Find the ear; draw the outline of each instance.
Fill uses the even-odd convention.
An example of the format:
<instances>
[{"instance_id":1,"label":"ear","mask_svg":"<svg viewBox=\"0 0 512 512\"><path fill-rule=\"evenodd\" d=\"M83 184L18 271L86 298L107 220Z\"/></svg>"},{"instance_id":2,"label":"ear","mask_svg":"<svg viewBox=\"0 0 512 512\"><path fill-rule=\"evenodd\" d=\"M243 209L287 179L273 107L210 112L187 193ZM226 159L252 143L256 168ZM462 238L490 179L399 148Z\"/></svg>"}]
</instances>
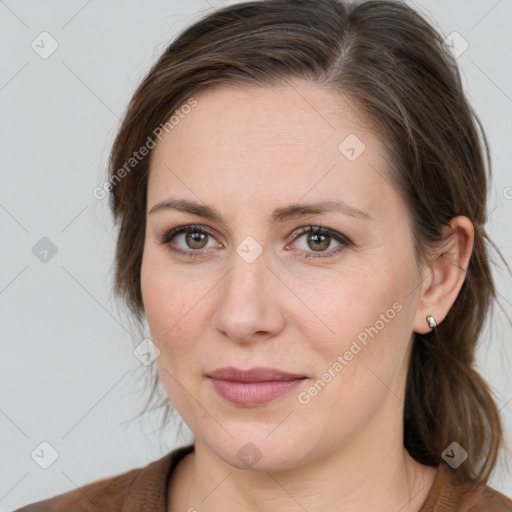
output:
<instances>
[{"instance_id":1,"label":"ear","mask_svg":"<svg viewBox=\"0 0 512 512\"><path fill-rule=\"evenodd\" d=\"M414 332L424 334L431 331L426 319L426 315L433 315L438 325L443 321L456 299L465 279L474 243L474 227L471 221L465 216L459 216L452 219L444 229L445 241L423 270L423 284L421 290L416 314L413 326Z\"/></svg>"}]
</instances>

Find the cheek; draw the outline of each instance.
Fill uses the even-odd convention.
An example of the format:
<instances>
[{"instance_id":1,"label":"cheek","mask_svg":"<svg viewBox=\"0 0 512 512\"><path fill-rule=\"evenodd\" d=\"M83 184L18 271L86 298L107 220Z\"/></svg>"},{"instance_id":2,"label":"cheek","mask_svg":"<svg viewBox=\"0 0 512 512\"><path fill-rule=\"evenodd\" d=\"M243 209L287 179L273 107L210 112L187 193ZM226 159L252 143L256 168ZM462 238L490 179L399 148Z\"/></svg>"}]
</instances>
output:
<instances>
[{"instance_id":1,"label":"cheek","mask_svg":"<svg viewBox=\"0 0 512 512\"><path fill-rule=\"evenodd\" d=\"M153 341L158 344L163 343L166 337L172 334L174 330L178 328L180 320L186 317L187 295L189 288L185 288L173 274L172 269L168 268L153 248L145 246L141 268L141 290L145 313L153 337Z\"/></svg>"},{"instance_id":2,"label":"cheek","mask_svg":"<svg viewBox=\"0 0 512 512\"><path fill-rule=\"evenodd\" d=\"M387 392L382 382L391 383L403 365L410 338L410 332L414 315L409 292L416 275L413 264L398 260L393 264L384 264L385 258L378 264L365 266L365 270L352 266L334 279L318 279L315 284L302 286L300 293L304 303L313 305L314 317L310 312L306 315L296 315L296 321L301 323L299 330L309 339L309 350L314 351L316 362L315 367L317 379L330 378L326 373L336 376L329 385L330 390L324 397L337 403L343 395L345 403L354 402L355 407L358 400L377 399ZM316 319L313 323L315 316L321 319L322 323Z\"/></svg>"},{"instance_id":3,"label":"cheek","mask_svg":"<svg viewBox=\"0 0 512 512\"><path fill-rule=\"evenodd\" d=\"M215 279L209 279L206 274L200 275L196 272L184 271L177 266L170 263L163 252L150 249L144 252L141 270L141 287L146 319L151 332L153 342L159 347L163 359L172 363L187 361L187 355L197 350L197 341L201 339L208 323L208 308L209 292L215 284Z\"/></svg>"},{"instance_id":4,"label":"cheek","mask_svg":"<svg viewBox=\"0 0 512 512\"><path fill-rule=\"evenodd\" d=\"M188 386L187 381L197 370L197 340L201 338L201 316L200 285L188 282L176 272L176 268L171 268L157 256L149 252L144 255L141 270L141 287L146 319L150 330L152 340L161 352L156 361L162 384L172 404L180 411L187 410L188 395L183 392L183 385Z\"/></svg>"},{"instance_id":5,"label":"cheek","mask_svg":"<svg viewBox=\"0 0 512 512\"><path fill-rule=\"evenodd\" d=\"M323 336L319 343L315 332L304 317L299 328L308 341L307 358L314 362L314 378L297 398L305 413L309 411L308 418L312 430L321 429L333 439L348 438L375 415L386 404L391 403L391 407L399 407L402 402L394 396L400 396L401 374L407 347L407 334L408 314L403 304L402 286L392 274L378 273L376 269L367 273L353 271L350 275L326 288L324 283L304 300L316 305L315 311L335 333Z\"/></svg>"},{"instance_id":6,"label":"cheek","mask_svg":"<svg viewBox=\"0 0 512 512\"><path fill-rule=\"evenodd\" d=\"M396 306L393 310L393 304L400 300L399 283L392 278L392 271L388 273L378 273L375 269L362 271L355 268L351 268L341 273L324 277L316 275L309 283L307 279L302 281L297 294L310 309L301 312L297 309L296 320L302 323L305 332L310 332L313 328L322 338L324 342L315 346L328 353L335 349L342 349L367 328L373 325L377 322L379 330L383 330L382 322L396 317ZM385 322L386 328L391 322ZM384 320L380 319L384 314Z\"/></svg>"}]
</instances>

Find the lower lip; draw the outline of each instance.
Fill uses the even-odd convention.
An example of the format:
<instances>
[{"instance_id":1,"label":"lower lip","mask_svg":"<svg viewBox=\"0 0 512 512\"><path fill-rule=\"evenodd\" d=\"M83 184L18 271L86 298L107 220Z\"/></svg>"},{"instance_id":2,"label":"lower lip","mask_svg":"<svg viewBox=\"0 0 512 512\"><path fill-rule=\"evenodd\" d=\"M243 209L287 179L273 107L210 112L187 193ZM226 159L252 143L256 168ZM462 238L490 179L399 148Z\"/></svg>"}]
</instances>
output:
<instances>
[{"instance_id":1,"label":"lower lip","mask_svg":"<svg viewBox=\"0 0 512 512\"><path fill-rule=\"evenodd\" d=\"M257 382L236 382L210 378L213 386L217 393L226 400L234 404L246 407L257 406L268 403L288 393L302 383L305 379L282 380Z\"/></svg>"}]
</instances>

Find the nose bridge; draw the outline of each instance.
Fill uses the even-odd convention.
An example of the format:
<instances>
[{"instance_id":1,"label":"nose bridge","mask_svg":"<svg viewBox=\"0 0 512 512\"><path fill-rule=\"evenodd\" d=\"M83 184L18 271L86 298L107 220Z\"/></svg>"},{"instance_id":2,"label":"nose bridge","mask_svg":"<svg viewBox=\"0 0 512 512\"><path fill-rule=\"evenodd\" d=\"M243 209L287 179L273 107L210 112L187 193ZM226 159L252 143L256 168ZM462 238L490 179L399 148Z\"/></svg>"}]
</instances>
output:
<instances>
[{"instance_id":1,"label":"nose bridge","mask_svg":"<svg viewBox=\"0 0 512 512\"><path fill-rule=\"evenodd\" d=\"M269 265L268 256L261 245L250 237L246 237L231 254L230 269L221 286L221 290L215 313L215 327L233 339L246 340L250 338L257 332L271 333L280 328L282 320L274 289L273 275L267 265Z\"/></svg>"},{"instance_id":2,"label":"nose bridge","mask_svg":"<svg viewBox=\"0 0 512 512\"><path fill-rule=\"evenodd\" d=\"M234 248L229 262L231 270L228 277L226 286L230 288L229 292L230 294L239 292L243 295L248 293L253 295L257 293L257 288L259 283L260 289L264 284L264 280L269 271L266 266L269 264L269 256L268 251L264 249L264 242L261 238L257 239L248 233Z\"/></svg>"},{"instance_id":3,"label":"nose bridge","mask_svg":"<svg viewBox=\"0 0 512 512\"><path fill-rule=\"evenodd\" d=\"M268 259L263 250L257 251L253 242L247 241L242 241L233 253L231 258L230 265L231 270L225 280L222 292L223 295L222 300L227 304L233 302L230 307L239 304L242 300L245 304L245 309L256 309L261 307L260 300L265 291L269 270L267 269Z\"/></svg>"}]
</instances>

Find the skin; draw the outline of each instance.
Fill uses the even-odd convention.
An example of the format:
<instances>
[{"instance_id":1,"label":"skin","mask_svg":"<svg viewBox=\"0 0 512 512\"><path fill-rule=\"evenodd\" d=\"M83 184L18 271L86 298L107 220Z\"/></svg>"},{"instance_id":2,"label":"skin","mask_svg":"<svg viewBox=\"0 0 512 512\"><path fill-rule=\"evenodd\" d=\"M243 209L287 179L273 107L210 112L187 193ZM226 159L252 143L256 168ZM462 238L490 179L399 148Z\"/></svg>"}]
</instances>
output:
<instances>
[{"instance_id":1,"label":"skin","mask_svg":"<svg viewBox=\"0 0 512 512\"><path fill-rule=\"evenodd\" d=\"M440 324L452 305L462 285L473 245L473 227L466 217L456 217L446 229L447 243L423 266L415 258L408 208L386 177L385 147L377 133L353 110L347 100L312 83L297 81L269 88L214 86L195 96L199 103L153 150L147 194L148 211L141 277L144 306L153 341L161 352L156 361L163 384L174 406L195 435L195 452L181 461L169 482L169 511L268 510L294 511L383 510L419 511L431 487L436 469L415 462L403 447L403 401L408 361L414 332L429 332L425 316L432 313ZM226 365L246 369L261 365L307 376L298 389L263 406L246 407L230 404L216 393L205 373ZM306 405L298 400L350 347L353 340L397 303L402 308ZM366 213L368 218L334 212L308 215L270 224L268 218L275 208L301 203L320 202L338 199ZM154 206L172 197L211 205L222 215L223 223L165 207L149 213ZM158 240L172 228L192 224L208 229L214 235L191 247L181 233L166 245ZM346 246L327 236L319 249L299 228L320 225L346 236L353 243ZM365 150L352 162L337 147L351 133L365 144ZM262 253L250 264L235 249L249 236L262 247ZM253 443L262 457L250 468L236 456L245 444ZM187 257L171 252L170 247L202 251L203 256Z\"/></svg>"}]
</instances>

